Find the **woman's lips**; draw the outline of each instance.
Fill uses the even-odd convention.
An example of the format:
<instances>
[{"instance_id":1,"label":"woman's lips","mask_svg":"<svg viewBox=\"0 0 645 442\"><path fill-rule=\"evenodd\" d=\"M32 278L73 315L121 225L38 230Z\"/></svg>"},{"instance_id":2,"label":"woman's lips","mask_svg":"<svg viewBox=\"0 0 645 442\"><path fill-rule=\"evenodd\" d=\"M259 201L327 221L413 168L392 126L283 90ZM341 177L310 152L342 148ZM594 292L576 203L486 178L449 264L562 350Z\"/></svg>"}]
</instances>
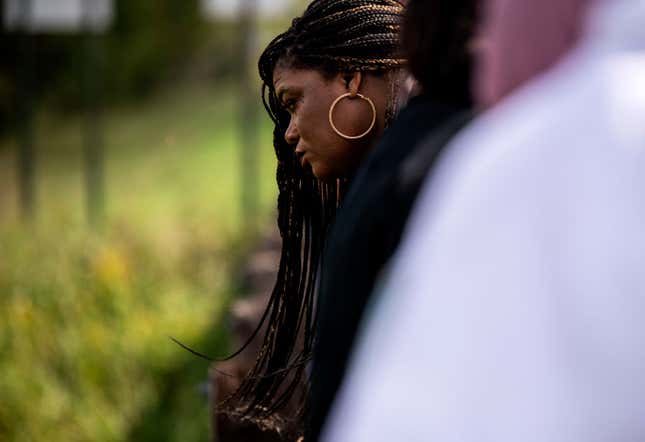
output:
<instances>
[{"instance_id":1,"label":"woman's lips","mask_svg":"<svg viewBox=\"0 0 645 442\"><path fill-rule=\"evenodd\" d=\"M298 159L302 167L306 167L305 166L307 163L306 156L306 152L303 150L298 150L298 148L295 152Z\"/></svg>"}]
</instances>

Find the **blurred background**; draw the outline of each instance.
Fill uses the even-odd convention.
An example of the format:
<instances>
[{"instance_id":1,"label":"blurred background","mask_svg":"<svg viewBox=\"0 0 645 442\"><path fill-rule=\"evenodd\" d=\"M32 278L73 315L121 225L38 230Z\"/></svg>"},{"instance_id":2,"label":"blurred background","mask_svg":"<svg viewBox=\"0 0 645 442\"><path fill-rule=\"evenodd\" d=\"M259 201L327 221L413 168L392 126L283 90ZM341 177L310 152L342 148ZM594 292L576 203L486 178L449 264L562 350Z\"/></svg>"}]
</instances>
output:
<instances>
[{"instance_id":1,"label":"blurred background","mask_svg":"<svg viewBox=\"0 0 645 442\"><path fill-rule=\"evenodd\" d=\"M262 109L256 63L260 51L307 3L301 0L2 0L0 54L0 441L209 441L210 412L206 390L209 364L175 345L169 336L210 355L221 356L230 350L225 314L231 301L246 293L239 270L260 239L274 228L277 189L270 120Z\"/></svg>"}]
</instances>

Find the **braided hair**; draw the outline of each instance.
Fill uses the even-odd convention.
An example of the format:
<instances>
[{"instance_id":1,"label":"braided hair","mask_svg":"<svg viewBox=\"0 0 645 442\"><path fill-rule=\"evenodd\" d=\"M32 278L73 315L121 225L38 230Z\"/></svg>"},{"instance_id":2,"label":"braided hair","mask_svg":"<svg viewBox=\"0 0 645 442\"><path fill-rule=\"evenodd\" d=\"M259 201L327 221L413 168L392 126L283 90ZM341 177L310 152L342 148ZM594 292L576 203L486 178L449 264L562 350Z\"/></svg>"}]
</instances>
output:
<instances>
[{"instance_id":1,"label":"braided hair","mask_svg":"<svg viewBox=\"0 0 645 442\"><path fill-rule=\"evenodd\" d=\"M316 179L309 170L302 168L291 146L283 139L291 118L279 101L273 85L273 71L279 63L292 68L315 69L328 78L340 72L368 71L389 76L390 97L385 116L387 125L395 113L399 68L405 63L399 55L399 29L404 7L398 0L314 0L299 18L294 19L289 29L272 40L259 58L259 73L263 83L262 91L263 103L274 124L273 143L277 157L278 211L278 226L283 242L277 281L256 334L264 322L267 326L262 346L254 366L243 380L237 392L225 401L223 412L274 428L293 428L299 426L306 401L306 388L301 388L305 367L311 356L315 330L314 293L326 234L347 184L344 180L325 182ZM295 400L298 409L292 422L288 422L277 413Z\"/></svg>"}]
</instances>

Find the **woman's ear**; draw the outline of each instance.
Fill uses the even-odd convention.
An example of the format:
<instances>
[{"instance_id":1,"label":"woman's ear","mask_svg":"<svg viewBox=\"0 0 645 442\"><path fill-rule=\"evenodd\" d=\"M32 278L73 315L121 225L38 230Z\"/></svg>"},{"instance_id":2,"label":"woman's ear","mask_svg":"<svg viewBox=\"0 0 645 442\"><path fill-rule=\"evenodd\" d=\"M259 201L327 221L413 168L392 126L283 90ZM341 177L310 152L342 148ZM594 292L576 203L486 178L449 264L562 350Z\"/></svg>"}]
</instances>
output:
<instances>
[{"instance_id":1,"label":"woman's ear","mask_svg":"<svg viewBox=\"0 0 645 442\"><path fill-rule=\"evenodd\" d=\"M350 95L351 97L355 97L358 93L360 89L362 81L362 75L361 71L356 71L352 72L347 72L342 75L346 90Z\"/></svg>"}]
</instances>

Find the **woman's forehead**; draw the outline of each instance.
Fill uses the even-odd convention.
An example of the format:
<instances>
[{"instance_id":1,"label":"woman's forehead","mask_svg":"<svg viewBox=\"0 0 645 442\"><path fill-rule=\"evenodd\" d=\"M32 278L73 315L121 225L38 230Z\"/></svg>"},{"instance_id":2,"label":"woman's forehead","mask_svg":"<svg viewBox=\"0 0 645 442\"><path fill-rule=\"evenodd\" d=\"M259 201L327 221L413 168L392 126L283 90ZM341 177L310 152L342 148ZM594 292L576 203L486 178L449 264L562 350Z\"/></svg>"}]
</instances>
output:
<instances>
[{"instance_id":1,"label":"woman's forehead","mask_svg":"<svg viewBox=\"0 0 645 442\"><path fill-rule=\"evenodd\" d=\"M273 72L273 87L279 95L280 91L297 88L302 88L306 85L318 84L324 81L323 77L317 70L313 69L294 68L277 65Z\"/></svg>"}]
</instances>

